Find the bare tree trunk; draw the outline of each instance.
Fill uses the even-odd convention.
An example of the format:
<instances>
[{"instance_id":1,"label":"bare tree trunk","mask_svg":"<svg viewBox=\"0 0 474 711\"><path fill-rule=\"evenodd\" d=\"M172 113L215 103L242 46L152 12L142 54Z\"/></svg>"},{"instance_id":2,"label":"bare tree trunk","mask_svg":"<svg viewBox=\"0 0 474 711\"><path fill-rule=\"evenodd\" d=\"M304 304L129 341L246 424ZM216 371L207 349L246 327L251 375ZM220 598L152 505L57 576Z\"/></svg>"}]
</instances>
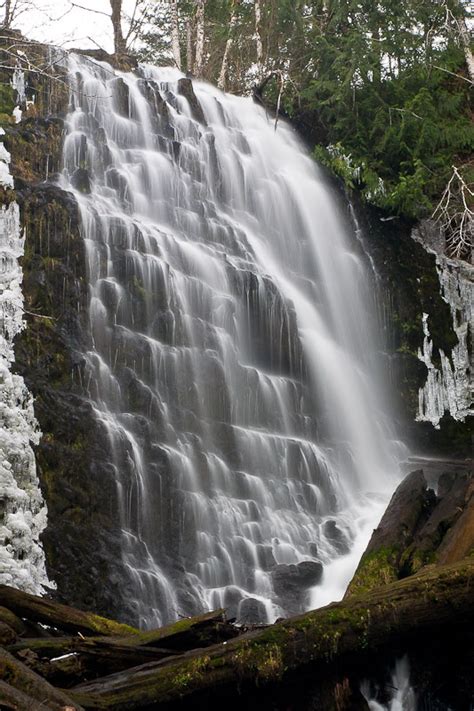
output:
<instances>
[{"instance_id":1,"label":"bare tree trunk","mask_svg":"<svg viewBox=\"0 0 474 711\"><path fill-rule=\"evenodd\" d=\"M114 39L114 54L123 54L126 50L126 43L123 35L121 23L122 13L122 0L110 0L111 10L112 10L111 19L113 27Z\"/></svg>"},{"instance_id":2,"label":"bare tree trunk","mask_svg":"<svg viewBox=\"0 0 474 711\"><path fill-rule=\"evenodd\" d=\"M3 26L5 28L9 28L11 23L11 0L6 0L5 3L5 8Z\"/></svg>"},{"instance_id":3,"label":"bare tree trunk","mask_svg":"<svg viewBox=\"0 0 474 711\"><path fill-rule=\"evenodd\" d=\"M255 0L255 29L256 37L257 57L258 73L260 79L263 74L263 45L261 31L261 4L260 0Z\"/></svg>"},{"instance_id":4,"label":"bare tree trunk","mask_svg":"<svg viewBox=\"0 0 474 711\"><path fill-rule=\"evenodd\" d=\"M196 0L196 43L194 67L194 74L199 78L202 74L204 51L205 31L204 24L205 0Z\"/></svg>"},{"instance_id":5,"label":"bare tree trunk","mask_svg":"<svg viewBox=\"0 0 474 711\"><path fill-rule=\"evenodd\" d=\"M179 34L178 11L177 0L171 0L171 18L172 26L171 30L172 48L173 58L177 68L181 70L182 67L181 58L180 41Z\"/></svg>"},{"instance_id":6,"label":"bare tree trunk","mask_svg":"<svg viewBox=\"0 0 474 711\"><path fill-rule=\"evenodd\" d=\"M218 88L225 90L226 86L226 81L229 57L233 42L233 33L237 20L237 8L240 3L240 0L233 0L233 6L229 28L229 35L226 44L222 62L221 69L218 80Z\"/></svg>"},{"instance_id":7,"label":"bare tree trunk","mask_svg":"<svg viewBox=\"0 0 474 711\"><path fill-rule=\"evenodd\" d=\"M192 74L193 66L193 54L192 31L192 23L190 19L188 19L186 25L186 52L187 72Z\"/></svg>"},{"instance_id":8,"label":"bare tree trunk","mask_svg":"<svg viewBox=\"0 0 474 711\"><path fill-rule=\"evenodd\" d=\"M473 54L471 50L471 41L470 34L465 21L464 17L457 18L457 23L459 30L460 37L463 47L466 63L468 74L470 79L474 84L474 58Z\"/></svg>"}]
</instances>

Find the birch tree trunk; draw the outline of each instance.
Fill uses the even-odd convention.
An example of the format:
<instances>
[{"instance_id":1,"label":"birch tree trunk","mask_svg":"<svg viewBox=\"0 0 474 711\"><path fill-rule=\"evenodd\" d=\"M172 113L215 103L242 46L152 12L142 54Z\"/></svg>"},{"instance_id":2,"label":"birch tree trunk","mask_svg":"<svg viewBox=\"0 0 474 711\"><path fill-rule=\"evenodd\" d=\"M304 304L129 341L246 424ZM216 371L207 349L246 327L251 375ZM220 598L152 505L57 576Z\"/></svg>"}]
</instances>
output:
<instances>
[{"instance_id":1,"label":"birch tree trunk","mask_svg":"<svg viewBox=\"0 0 474 711\"><path fill-rule=\"evenodd\" d=\"M234 0L233 2L232 11L229 28L229 35L226 44L219 76L218 81L218 88L225 90L226 88L226 82L228 66L229 56L234 40L233 33L237 20L237 8L240 3L240 0Z\"/></svg>"},{"instance_id":2,"label":"birch tree trunk","mask_svg":"<svg viewBox=\"0 0 474 711\"><path fill-rule=\"evenodd\" d=\"M263 45L261 31L261 0L255 0L255 31L256 41L257 57L258 73L258 77L261 78L263 74Z\"/></svg>"},{"instance_id":3,"label":"birch tree trunk","mask_svg":"<svg viewBox=\"0 0 474 711\"><path fill-rule=\"evenodd\" d=\"M196 46L195 50L194 73L196 77L201 77L202 73L204 54L205 28L204 27L205 0L196 0Z\"/></svg>"},{"instance_id":4,"label":"birch tree trunk","mask_svg":"<svg viewBox=\"0 0 474 711\"><path fill-rule=\"evenodd\" d=\"M192 74L193 66L193 54L192 31L192 23L189 18L186 23L186 56L187 72Z\"/></svg>"},{"instance_id":5,"label":"birch tree trunk","mask_svg":"<svg viewBox=\"0 0 474 711\"><path fill-rule=\"evenodd\" d=\"M114 39L114 54L123 54L126 50L126 43L123 35L121 23L122 15L122 0L110 0L110 4L112 12L111 15L111 19L113 27Z\"/></svg>"},{"instance_id":6,"label":"birch tree trunk","mask_svg":"<svg viewBox=\"0 0 474 711\"><path fill-rule=\"evenodd\" d=\"M182 67L181 59L180 42L179 34L178 11L177 0L171 0L171 21L172 25L171 32L172 48L173 58L176 66L180 71Z\"/></svg>"},{"instance_id":7,"label":"birch tree trunk","mask_svg":"<svg viewBox=\"0 0 474 711\"><path fill-rule=\"evenodd\" d=\"M470 34L465 21L464 17L457 18L457 23L465 57L467 69L470 80L474 83L474 58L473 54L471 50L471 39Z\"/></svg>"}]
</instances>

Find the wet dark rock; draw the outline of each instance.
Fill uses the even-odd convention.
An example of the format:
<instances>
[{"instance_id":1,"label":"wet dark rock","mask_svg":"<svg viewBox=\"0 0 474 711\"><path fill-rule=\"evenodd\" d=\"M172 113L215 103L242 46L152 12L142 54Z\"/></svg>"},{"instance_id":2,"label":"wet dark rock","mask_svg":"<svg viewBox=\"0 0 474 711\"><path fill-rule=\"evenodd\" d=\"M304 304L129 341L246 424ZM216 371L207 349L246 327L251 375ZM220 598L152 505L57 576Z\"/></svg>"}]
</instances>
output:
<instances>
[{"instance_id":1,"label":"wet dark rock","mask_svg":"<svg viewBox=\"0 0 474 711\"><path fill-rule=\"evenodd\" d=\"M407 476L399 486L394 494L384 515L378 527L374 532L367 548L367 553L382 547L391 546L399 550L404 548L412 539L418 527L427 520L433 509L436 502L436 497L433 491L427 489L427 483L422 470L416 470Z\"/></svg>"},{"instance_id":2,"label":"wet dark rock","mask_svg":"<svg viewBox=\"0 0 474 711\"><path fill-rule=\"evenodd\" d=\"M242 594L240 590L235 586L230 586L226 588L224 596L224 602L223 606L226 611L226 615L228 619L233 619L238 617L239 609L240 604L242 600Z\"/></svg>"},{"instance_id":3,"label":"wet dark rock","mask_svg":"<svg viewBox=\"0 0 474 711\"><path fill-rule=\"evenodd\" d=\"M130 95L128 86L122 78L118 77L113 79L108 85L113 93L114 106L116 111L122 116L128 118L130 115Z\"/></svg>"},{"instance_id":4,"label":"wet dark rock","mask_svg":"<svg viewBox=\"0 0 474 711\"><path fill-rule=\"evenodd\" d=\"M272 572L272 578L274 590L277 595L284 597L303 591L319 583L323 574L323 566L320 562L310 561L305 561L295 565L279 564Z\"/></svg>"},{"instance_id":5,"label":"wet dark rock","mask_svg":"<svg viewBox=\"0 0 474 711\"><path fill-rule=\"evenodd\" d=\"M439 482L438 493L432 510L426 521L417 528L413 541L403 553L400 562L400 577L414 573L425 564L434 562L445 563L451 563L459 560L473 549L474 545L474 480L472 472L457 472L442 475ZM464 517L462 536L457 530L457 524L460 518Z\"/></svg>"},{"instance_id":6,"label":"wet dark rock","mask_svg":"<svg viewBox=\"0 0 474 711\"><path fill-rule=\"evenodd\" d=\"M91 190L90 177L88 170L84 168L77 168L71 177L71 182L74 187L81 192L85 194L90 194Z\"/></svg>"},{"instance_id":7,"label":"wet dark rock","mask_svg":"<svg viewBox=\"0 0 474 711\"><path fill-rule=\"evenodd\" d=\"M428 487L422 470L417 470L408 475L396 490L378 527L374 532L348 590L348 594L367 591L379 586L414 574L426 565L458 562L474 548L474 481L472 472L460 469L457 474L446 474L441 476L439 481L438 496Z\"/></svg>"},{"instance_id":8,"label":"wet dark rock","mask_svg":"<svg viewBox=\"0 0 474 711\"><path fill-rule=\"evenodd\" d=\"M238 621L243 624L249 625L260 624L266 622L266 613L264 603L254 598L245 598L240 604L238 612Z\"/></svg>"},{"instance_id":9,"label":"wet dark rock","mask_svg":"<svg viewBox=\"0 0 474 711\"><path fill-rule=\"evenodd\" d=\"M171 124L169 109L166 101L162 96L157 83L153 81L143 79L138 82L140 90L146 99L150 107L152 124L157 133L169 139L173 139L175 134L174 129Z\"/></svg>"},{"instance_id":10,"label":"wet dark rock","mask_svg":"<svg viewBox=\"0 0 474 711\"><path fill-rule=\"evenodd\" d=\"M192 116L198 122L205 126L207 125L201 105L195 95L191 79L187 78L182 78L178 80L178 92L180 95L185 97L189 104Z\"/></svg>"},{"instance_id":11,"label":"wet dark rock","mask_svg":"<svg viewBox=\"0 0 474 711\"><path fill-rule=\"evenodd\" d=\"M350 544L345 534L333 519L325 522L323 530L325 536L340 555L350 552Z\"/></svg>"},{"instance_id":12,"label":"wet dark rock","mask_svg":"<svg viewBox=\"0 0 474 711\"><path fill-rule=\"evenodd\" d=\"M277 565L271 546L262 544L257 544L257 554L260 567L264 570L267 571L271 569Z\"/></svg>"}]
</instances>

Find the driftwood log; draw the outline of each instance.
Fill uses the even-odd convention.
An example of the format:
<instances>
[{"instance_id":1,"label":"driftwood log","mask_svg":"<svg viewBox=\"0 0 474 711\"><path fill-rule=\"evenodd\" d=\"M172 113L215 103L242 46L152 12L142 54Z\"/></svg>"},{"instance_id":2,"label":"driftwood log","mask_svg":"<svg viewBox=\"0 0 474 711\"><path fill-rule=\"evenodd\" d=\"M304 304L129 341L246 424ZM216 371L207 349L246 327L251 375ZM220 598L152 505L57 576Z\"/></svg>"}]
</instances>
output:
<instances>
[{"instance_id":1,"label":"driftwood log","mask_svg":"<svg viewBox=\"0 0 474 711\"><path fill-rule=\"evenodd\" d=\"M474 620L474 559L448 566L426 569L418 574L362 595L354 595L342 602L276 624L261 631L250 632L228 642L157 662L153 662L71 688L68 693L74 701L88 709L104 709L125 710L183 705L194 708L193 699L206 700L206 708L216 708L222 704L222 697L217 704L218 698L223 692L228 699L234 694L260 688L265 685L280 685L291 672L310 666L314 677L324 679L330 677L335 663L343 666L386 647L394 642L400 643L435 629L438 635L447 631L455 637L459 630L472 628Z\"/></svg>"}]
</instances>

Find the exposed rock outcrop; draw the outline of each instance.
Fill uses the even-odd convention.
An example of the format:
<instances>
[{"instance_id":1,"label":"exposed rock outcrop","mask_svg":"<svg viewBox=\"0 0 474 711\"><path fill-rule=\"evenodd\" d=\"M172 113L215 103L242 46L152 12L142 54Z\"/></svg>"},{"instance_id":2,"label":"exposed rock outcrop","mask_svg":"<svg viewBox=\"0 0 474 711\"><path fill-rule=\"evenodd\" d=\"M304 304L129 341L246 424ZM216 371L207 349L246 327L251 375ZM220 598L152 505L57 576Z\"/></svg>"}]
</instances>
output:
<instances>
[{"instance_id":1,"label":"exposed rock outcrop","mask_svg":"<svg viewBox=\"0 0 474 711\"><path fill-rule=\"evenodd\" d=\"M474 475L472 470L443 473L437 483L437 493L429 488L422 470L415 471L408 475L395 492L379 525L375 530L345 596L367 592L387 583L401 579L417 572L426 565L452 563L460 560L474 552Z\"/></svg>"},{"instance_id":2,"label":"exposed rock outcrop","mask_svg":"<svg viewBox=\"0 0 474 711\"><path fill-rule=\"evenodd\" d=\"M60 52L53 63L56 70L42 72L41 68L52 62L52 48L29 42L11 32L14 48L26 52L32 66L32 71L25 71L22 84L28 105L22 104L22 120L15 124L7 116L9 96L3 98L5 106L0 106L0 118L6 130L5 144L11 153L16 199L20 208L21 223L26 235L25 252L22 262L27 327L17 338L15 346L15 368L35 397L35 412L43 435L36 449L36 458L41 488L48 505L48 526L43 536L49 577L57 583L57 597L82 607L118 615L118 588L124 584L113 568L120 560L120 550L115 531L116 504L114 476L99 428L90 426L95 414L88 403L83 359L80 353L87 349L90 337L88 333L86 270L84 243L80 235L77 205L71 195L58 187L56 180L62 164L63 118L67 110L69 96ZM11 72L4 68L2 76L7 87ZM7 54L6 65L12 59Z\"/></svg>"},{"instance_id":3,"label":"exposed rock outcrop","mask_svg":"<svg viewBox=\"0 0 474 711\"><path fill-rule=\"evenodd\" d=\"M377 275L377 299L383 339L382 347L385 353L384 369L388 377L392 397L398 404L399 433L416 451L428 454L438 453L443 456L471 456L473 444L471 421L456 414L466 410L465 397L459 398L460 392L467 393L467 361L472 350L472 328L468 311L471 307L468 296L472 289L472 281L465 279L467 273L472 274L472 267L465 262L447 259L441 256L442 245L430 241L421 226L414 232L415 225L396 217L389 218L375 207L360 204L356 195L351 195L360 226L363 240ZM433 344L429 369L433 371L430 379L439 383L439 376L435 373L452 372L465 373L464 378L457 377L459 394L457 396L451 378L449 398L444 379L444 389L437 385L430 391L443 393L434 419L439 428L433 428L433 417L416 417L420 412L420 393L427 381L426 359L420 359L420 354L426 355L426 334L423 330L424 313L428 315L429 341ZM450 398L458 403L452 409L449 405ZM464 285L462 294L458 287L462 280ZM446 264L446 268L440 269L440 260ZM427 399L423 396L425 415Z\"/></svg>"}]
</instances>

